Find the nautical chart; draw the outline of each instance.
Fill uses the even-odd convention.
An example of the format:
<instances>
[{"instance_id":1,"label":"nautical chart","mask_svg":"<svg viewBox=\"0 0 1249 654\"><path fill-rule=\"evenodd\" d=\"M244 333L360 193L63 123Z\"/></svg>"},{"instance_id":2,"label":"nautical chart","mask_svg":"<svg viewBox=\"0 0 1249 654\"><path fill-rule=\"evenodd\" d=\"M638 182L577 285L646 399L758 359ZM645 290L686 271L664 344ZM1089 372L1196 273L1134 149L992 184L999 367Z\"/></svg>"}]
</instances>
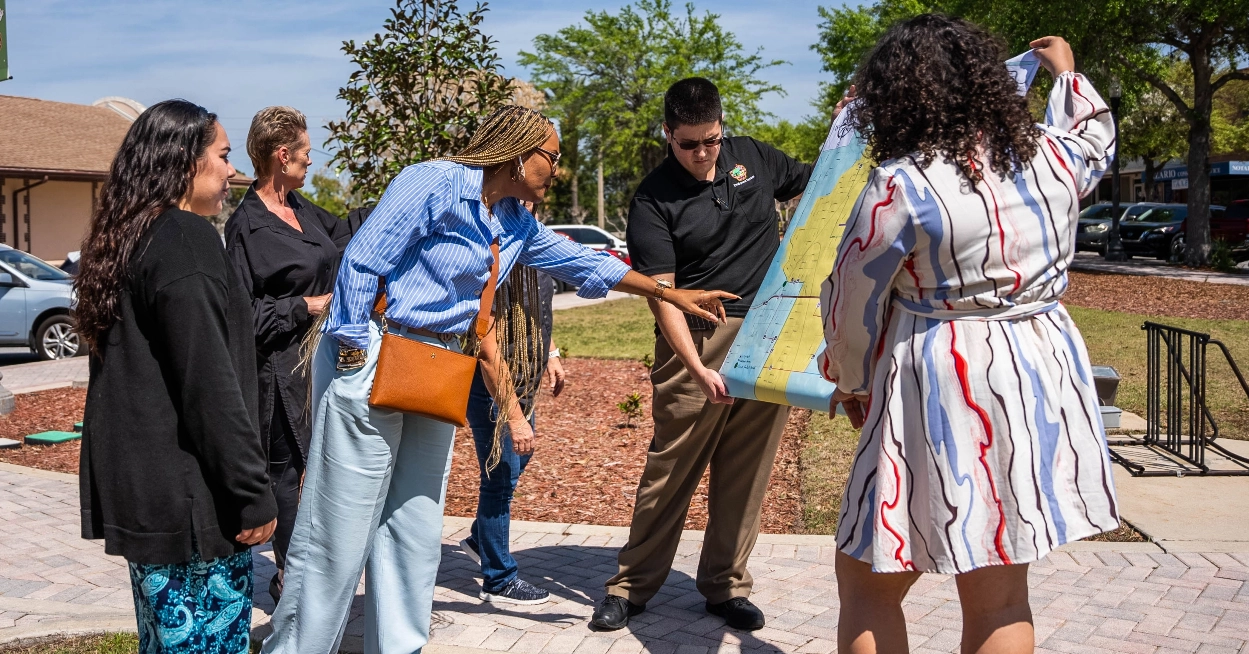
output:
<instances>
[{"instance_id":1,"label":"nautical chart","mask_svg":"<svg viewBox=\"0 0 1249 654\"><path fill-rule=\"evenodd\" d=\"M873 164L864 157L865 143L846 125L849 108L838 116L822 149L814 171L778 251L720 371L731 396L783 404L827 412L834 387L817 370L816 359L825 346L819 297L821 285L832 269L843 231L857 198L867 182ZM1041 64L1030 50L1005 62L1019 86L1020 95L1025 94Z\"/></svg>"}]
</instances>

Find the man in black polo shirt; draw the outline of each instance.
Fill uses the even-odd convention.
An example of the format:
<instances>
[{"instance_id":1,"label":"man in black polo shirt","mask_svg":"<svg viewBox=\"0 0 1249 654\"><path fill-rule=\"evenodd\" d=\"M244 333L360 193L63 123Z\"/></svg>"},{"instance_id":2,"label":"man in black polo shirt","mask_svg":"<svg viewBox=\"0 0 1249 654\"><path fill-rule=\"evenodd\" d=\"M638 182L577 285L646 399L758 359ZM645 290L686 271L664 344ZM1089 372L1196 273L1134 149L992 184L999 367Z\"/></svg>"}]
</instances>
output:
<instances>
[{"instance_id":1,"label":"man in black polo shirt","mask_svg":"<svg viewBox=\"0 0 1249 654\"><path fill-rule=\"evenodd\" d=\"M773 200L786 201L802 193L814 168L749 137L723 138L721 101L714 83L698 77L676 82L665 94L665 134L669 147L667 158L642 181L631 204L626 237L634 269L683 288L716 288L739 295L741 300L725 302L727 325L687 319L678 309L658 301L649 301L659 327L652 372L655 433L639 485L628 543L620 552L618 573L606 583L607 596L595 611L592 624L601 629L620 629L655 595L670 572L690 501L709 464L708 520L696 585L707 600L706 609L738 629L761 629L764 614L748 600L753 581L745 566L758 534L761 506L789 407L731 398L718 371L779 246L778 218Z\"/></svg>"}]
</instances>

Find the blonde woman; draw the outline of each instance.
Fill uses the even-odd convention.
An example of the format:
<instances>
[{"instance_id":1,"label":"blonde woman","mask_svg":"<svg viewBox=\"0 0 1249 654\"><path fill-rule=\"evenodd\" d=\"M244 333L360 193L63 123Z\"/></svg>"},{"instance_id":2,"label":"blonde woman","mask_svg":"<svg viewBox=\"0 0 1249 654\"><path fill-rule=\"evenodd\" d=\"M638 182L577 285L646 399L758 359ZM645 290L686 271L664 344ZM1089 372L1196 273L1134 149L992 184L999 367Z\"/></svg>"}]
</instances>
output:
<instances>
[{"instance_id":1,"label":"blonde woman","mask_svg":"<svg viewBox=\"0 0 1249 654\"><path fill-rule=\"evenodd\" d=\"M257 178L225 225L226 245L231 262L251 295L257 355L261 440L267 451L271 483L278 506L278 522L273 544L277 573L269 582L269 592L276 602L281 592L285 557L298 506L300 482L311 437L311 425L305 409L309 382L299 363L299 344L317 317L327 308L341 253L350 237L346 223L296 192L305 183L311 163L311 147L304 115L292 107L272 106L258 112L251 123L246 146Z\"/></svg>"},{"instance_id":2,"label":"blonde woman","mask_svg":"<svg viewBox=\"0 0 1249 654\"><path fill-rule=\"evenodd\" d=\"M443 507L455 426L367 405L381 339L381 325L371 313L380 280L385 282L389 332L455 351L473 319L492 264L491 242L498 241L500 284L518 263L540 269L579 287L583 297L602 297L611 289L666 300L684 311L715 321L724 319L720 299L734 297L726 292L670 289L634 271L610 255L597 253L558 236L537 222L521 202L540 202L552 183L560 156L558 136L548 119L533 110L508 105L490 115L458 156L409 166L398 175L344 253L323 333L312 360L313 430L302 502L288 554L284 593L272 619L274 633L265 642L264 651L301 654L336 653L359 578L367 566L364 652L410 654L428 643L433 590L440 557ZM495 383L511 376L505 366L482 366L486 387L504 407L515 400L512 385ZM506 423L514 440L533 438L523 412L513 412Z\"/></svg>"}]
</instances>

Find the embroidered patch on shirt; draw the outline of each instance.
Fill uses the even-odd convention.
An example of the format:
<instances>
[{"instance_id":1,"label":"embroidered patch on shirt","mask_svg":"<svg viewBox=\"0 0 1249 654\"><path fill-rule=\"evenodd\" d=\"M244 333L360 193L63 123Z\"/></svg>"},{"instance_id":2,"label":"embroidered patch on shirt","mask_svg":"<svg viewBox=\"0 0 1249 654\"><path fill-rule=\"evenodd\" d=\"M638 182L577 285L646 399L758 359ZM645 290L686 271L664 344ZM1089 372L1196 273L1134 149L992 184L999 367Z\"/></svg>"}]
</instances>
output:
<instances>
[{"instance_id":1,"label":"embroidered patch on shirt","mask_svg":"<svg viewBox=\"0 0 1249 654\"><path fill-rule=\"evenodd\" d=\"M746 167L739 163L729 171L729 175L739 182L745 181L748 175Z\"/></svg>"}]
</instances>

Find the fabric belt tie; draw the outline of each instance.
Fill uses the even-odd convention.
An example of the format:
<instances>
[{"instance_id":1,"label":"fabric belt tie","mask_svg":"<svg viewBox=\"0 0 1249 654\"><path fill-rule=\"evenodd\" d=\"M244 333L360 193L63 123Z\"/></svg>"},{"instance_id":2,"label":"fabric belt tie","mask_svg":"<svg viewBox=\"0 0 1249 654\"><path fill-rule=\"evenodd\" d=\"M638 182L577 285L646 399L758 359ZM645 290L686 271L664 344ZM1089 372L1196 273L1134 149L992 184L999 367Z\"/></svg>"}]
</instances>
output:
<instances>
[{"instance_id":1,"label":"fabric belt tie","mask_svg":"<svg viewBox=\"0 0 1249 654\"><path fill-rule=\"evenodd\" d=\"M1016 320L1034 317L1051 311L1059 306L1059 301L1032 302L999 307L968 310L946 309L937 309L898 297L894 297L892 303L898 309L914 315L948 321L960 320L979 321L999 321Z\"/></svg>"}]
</instances>

